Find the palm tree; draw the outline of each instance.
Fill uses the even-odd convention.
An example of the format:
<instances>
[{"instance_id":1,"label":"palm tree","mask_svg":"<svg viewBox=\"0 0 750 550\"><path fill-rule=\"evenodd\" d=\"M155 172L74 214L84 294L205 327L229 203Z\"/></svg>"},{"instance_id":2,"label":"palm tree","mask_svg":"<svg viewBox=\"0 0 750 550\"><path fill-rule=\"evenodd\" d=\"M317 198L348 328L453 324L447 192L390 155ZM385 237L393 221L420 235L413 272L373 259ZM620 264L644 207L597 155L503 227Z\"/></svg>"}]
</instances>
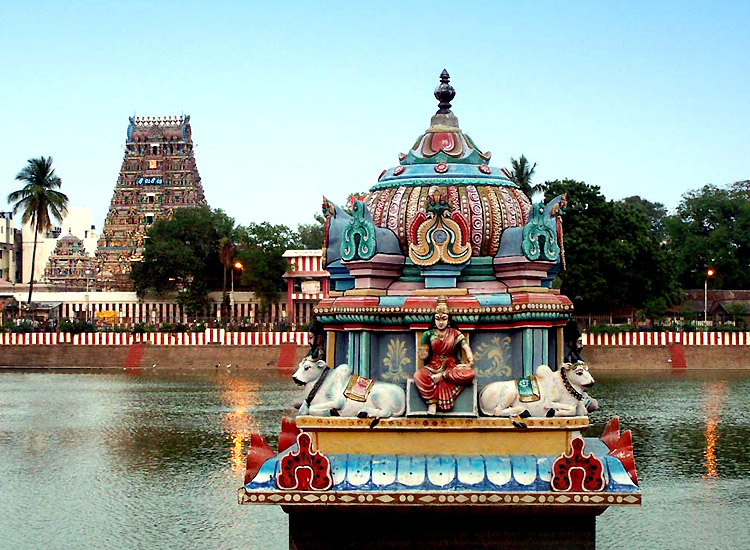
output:
<instances>
[{"instance_id":1,"label":"palm tree","mask_svg":"<svg viewBox=\"0 0 750 550\"><path fill-rule=\"evenodd\" d=\"M538 190L544 190L544 184L531 185L531 178L537 164L530 165L528 159L523 155L518 159L510 158L512 171L505 168L501 169L504 175L514 183L529 197Z\"/></svg>"},{"instance_id":2,"label":"palm tree","mask_svg":"<svg viewBox=\"0 0 750 550\"><path fill-rule=\"evenodd\" d=\"M35 258L39 233L52 228L51 218L61 223L67 212L68 197L57 189L61 187L62 182L52 167L52 157L43 157L29 159L27 165L16 175L15 179L25 184L23 188L8 194L8 203L13 203L13 214L23 210L22 223L30 222L34 230L34 242L31 267L28 299L27 303L31 303L34 279Z\"/></svg>"}]
</instances>

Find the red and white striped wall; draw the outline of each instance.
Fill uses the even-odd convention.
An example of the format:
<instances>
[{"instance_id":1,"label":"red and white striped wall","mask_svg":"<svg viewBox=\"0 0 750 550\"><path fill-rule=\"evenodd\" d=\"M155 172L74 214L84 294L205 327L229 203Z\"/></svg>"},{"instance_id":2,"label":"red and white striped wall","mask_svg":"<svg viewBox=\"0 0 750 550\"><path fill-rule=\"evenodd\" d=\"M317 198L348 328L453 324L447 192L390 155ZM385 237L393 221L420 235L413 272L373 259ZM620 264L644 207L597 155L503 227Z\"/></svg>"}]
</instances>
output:
<instances>
[{"instance_id":1,"label":"red and white striped wall","mask_svg":"<svg viewBox=\"0 0 750 550\"><path fill-rule=\"evenodd\" d=\"M287 251L284 255L291 264L292 271L299 272L321 272L325 270L323 262L322 250L301 250L297 251Z\"/></svg>"},{"instance_id":2,"label":"red and white striped wall","mask_svg":"<svg viewBox=\"0 0 750 550\"><path fill-rule=\"evenodd\" d=\"M592 334L584 333L582 337L584 346L656 346L677 343L688 346L743 346L750 345L750 332L630 332L632 333L604 334Z\"/></svg>"},{"instance_id":3,"label":"red and white striped wall","mask_svg":"<svg viewBox=\"0 0 750 550\"><path fill-rule=\"evenodd\" d=\"M326 297L324 293L320 292L321 293L291 293L291 300L320 300Z\"/></svg>"},{"instance_id":4,"label":"red and white striped wall","mask_svg":"<svg viewBox=\"0 0 750 550\"><path fill-rule=\"evenodd\" d=\"M309 345L309 336L307 332L231 332L220 329L209 329L202 333L149 333L139 334L102 332L75 334L58 332L54 333L0 333L0 345L52 345L65 344L90 346L103 345L117 345L128 346L134 343L146 343L159 346L201 346L211 344L239 346L276 346L289 343L301 345Z\"/></svg>"}]
</instances>

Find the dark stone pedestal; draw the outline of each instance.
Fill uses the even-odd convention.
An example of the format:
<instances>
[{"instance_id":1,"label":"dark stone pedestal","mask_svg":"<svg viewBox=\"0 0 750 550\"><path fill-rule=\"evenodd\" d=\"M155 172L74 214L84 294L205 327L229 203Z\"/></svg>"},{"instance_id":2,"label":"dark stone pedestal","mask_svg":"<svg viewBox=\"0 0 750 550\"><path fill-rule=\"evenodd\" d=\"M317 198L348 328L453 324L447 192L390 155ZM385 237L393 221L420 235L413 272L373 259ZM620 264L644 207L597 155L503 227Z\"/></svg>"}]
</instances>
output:
<instances>
[{"instance_id":1,"label":"dark stone pedestal","mask_svg":"<svg viewBox=\"0 0 750 550\"><path fill-rule=\"evenodd\" d=\"M527 512L518 509L502 508L489 509L467 506L456 508L368 508L344 509L336 507L320 507L312 508L290 507L285 510L289 515L289 546L291 550L327 550L346 549L369 550L392 549L396 550L415 549L446 550L450 549L485 550L595 550L595 519L604 509L570 510L566 511L537 508Z\"/></svg>"}]
</instances>

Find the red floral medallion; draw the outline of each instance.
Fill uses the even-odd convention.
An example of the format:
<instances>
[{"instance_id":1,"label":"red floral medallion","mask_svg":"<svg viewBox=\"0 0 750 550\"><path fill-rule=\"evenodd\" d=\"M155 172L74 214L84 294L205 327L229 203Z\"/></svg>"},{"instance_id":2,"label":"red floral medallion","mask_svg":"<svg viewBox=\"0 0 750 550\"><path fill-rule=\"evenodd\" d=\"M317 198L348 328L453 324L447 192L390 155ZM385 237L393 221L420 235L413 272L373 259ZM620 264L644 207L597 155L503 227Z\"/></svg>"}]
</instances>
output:
<instances>
[{"instance_id":1,"label":"red floral medallion","mask_svg":"<svg viewBox=\"0 0 750 550\"><path fill-rule=\"evenodd\" d=\"M491 169L488 165L484 164L480 164L478 168L480 172L484 173L485 174L491 174Z\"/></svg>"},{"instance_id":2,"label":"red floral medallion","mask_svg":"<svg viewBox=\"0 0 750 550\"><path fill-rule=\"evenodd\" d=\"M393 172L394 176L397 176L403 173L405 170L404 166L399 166L395 168L394 168Z\"/></svg>"},{"instance_id":3,"label":"red floral medallion","mask_svg":"<svg viewBox=\"0 0 750 550\"><path fill-rule=\"evenodd\" d=\"M442 174L447 172L448 170L448 165L445 163L440 163L436 164L434 170L438 173Z\"/></svg>"},{"instance_id":4,"label":"red floral medallion","mask_svg":"<svg viewBox=\"0 0 750 550\"><path fill-rule=\"evenodd\" d=\"M577 437L571 441L571 454L563 454L554 461L552 469L553 476L551 483L553 491L566 492L587 492L602 491L605 487L602 462L592 454L584 454L584 439Z\"/></svg>"},{"instance_id":5,"label":"red floral medallion","mask_svg":"<svg viewBox=\"0 0 750 550\"><path fill-rule=\"evenodd\" d=\"M308 433L302 432L297 436L298 450L290 453L281 458L276 479L278 489L293 490L328 490L332 485L332 477L329 459L324 454L312 450L312 439Z\"/></svg>"}]
</instances>

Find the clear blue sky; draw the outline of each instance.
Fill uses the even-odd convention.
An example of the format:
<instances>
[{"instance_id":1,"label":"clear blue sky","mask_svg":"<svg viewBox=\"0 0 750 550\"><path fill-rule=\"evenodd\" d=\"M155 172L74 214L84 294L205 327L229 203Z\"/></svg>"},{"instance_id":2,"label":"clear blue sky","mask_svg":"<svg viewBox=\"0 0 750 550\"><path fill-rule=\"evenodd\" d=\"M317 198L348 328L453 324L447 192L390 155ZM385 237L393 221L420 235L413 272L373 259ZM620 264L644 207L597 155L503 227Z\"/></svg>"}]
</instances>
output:
<instances>
[{"instance_id":1,"label":"clear blue sky","mask_svg":"<svg viewBox=\"0 0 750 550\"><path fill-rule=\"evenodd\" d=\"M750 69L750 2L363 2L63 1L3 1L0 7L0 201L19 186L13 178L31 156L52 155L71 205L90 207L101 230L122 161L128 116L191 115L197 162L209 205L223 209L240 223L268 221L290 225L311 221L324 195L339 203L351 192L369 189L383 169L397 164L397 153L407 151L437 108L432 93L441 70L447 67L457 92L452 108L463 128L500 168L522 153L538 164L535 182L568 177L598 185L608 199L637 195L675 207L683 193L709 183L722 185L750 177Z\"/></svg>"}]
</instances>

